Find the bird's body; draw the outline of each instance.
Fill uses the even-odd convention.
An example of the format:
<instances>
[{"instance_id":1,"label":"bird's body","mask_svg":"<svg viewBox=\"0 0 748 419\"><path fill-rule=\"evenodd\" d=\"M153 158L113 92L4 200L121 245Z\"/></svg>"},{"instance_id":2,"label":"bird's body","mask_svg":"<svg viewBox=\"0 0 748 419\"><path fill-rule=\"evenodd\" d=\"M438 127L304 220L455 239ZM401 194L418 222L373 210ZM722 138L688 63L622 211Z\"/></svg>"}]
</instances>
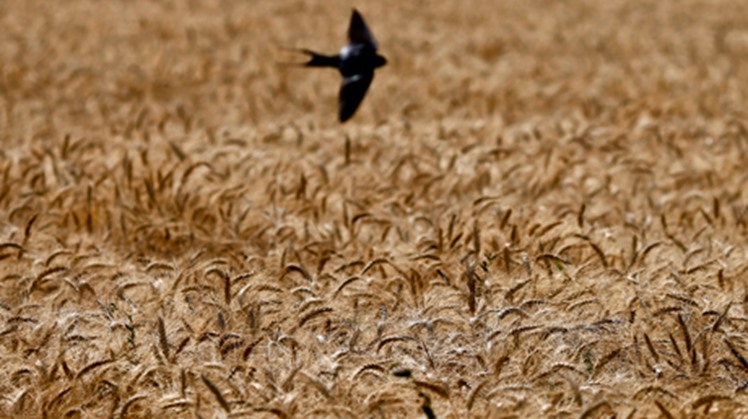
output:
<instances>
[{"instance_id":1,"label":"bird's body","mask_svg":"<svg viewBox=\"0 0 748 419\"><path fill-rule=\"evenodd\" d=\"M385 58L377 53L377 43L359 13L354 8L348 31L349 44L343 47L338 55L333 56L320 54L306 49L299 50L312 58L303 65L310 67L332 67L337 68L344 80L339 93L339 122L344 122L351 118L363 99L374 77L374 70L379 67L384 66L387 62Z\"/></svg>"}]
</instances>

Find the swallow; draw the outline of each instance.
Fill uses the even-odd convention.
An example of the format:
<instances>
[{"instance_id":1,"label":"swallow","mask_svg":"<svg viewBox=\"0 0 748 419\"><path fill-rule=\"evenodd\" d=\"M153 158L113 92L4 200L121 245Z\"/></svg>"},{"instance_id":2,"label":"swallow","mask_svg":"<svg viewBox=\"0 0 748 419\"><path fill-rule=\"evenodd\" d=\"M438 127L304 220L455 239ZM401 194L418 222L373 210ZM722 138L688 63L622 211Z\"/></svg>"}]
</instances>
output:
<instances>
[{"instance_id":1,"label":"swallow","mask_svg":"<svg viewBox=\"0 0 748 419\"><path fill-rule=\"evenodd\" d=\"M363 99L373 79L375 69L384 66L387 62L386 58L377 53L377 42L358 11L354 8L348 30L348 44L342 48L338 55L323 55L307 49L297 50L311 57L309 61L300 64L307 67L332 67L338 69L343 78L343 82L339 92L339 99L338 116L341 123L345 122L353 116Z\"/></svg>"}]
</instances>

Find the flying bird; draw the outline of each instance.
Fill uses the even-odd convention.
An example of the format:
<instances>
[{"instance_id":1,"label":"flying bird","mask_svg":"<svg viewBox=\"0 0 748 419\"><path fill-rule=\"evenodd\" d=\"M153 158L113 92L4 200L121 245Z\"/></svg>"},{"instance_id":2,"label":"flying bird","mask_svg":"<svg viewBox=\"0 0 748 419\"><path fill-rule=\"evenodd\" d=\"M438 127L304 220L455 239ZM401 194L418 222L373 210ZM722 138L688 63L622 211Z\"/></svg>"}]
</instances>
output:
<instances>
[{"instance_id":1,"label":"flying bird","mask_svg":"<svg viewBox=\"0 0 748 419\"><path fill-rule=\"evenodd\" d=\"M377 54L377 42L358 11L354 8L348 30L348 37L349 43L343 47L338 55L323 55L307 49L297 50L310 56L309 61L301 65L308 67L332 67L338 69L343 78L343 83L339 92L339 102L338 115L340 123L345 122L353 116L363 99L373 79L375 69L388 63L384 56Z\"/></svg>"}]
</instances>

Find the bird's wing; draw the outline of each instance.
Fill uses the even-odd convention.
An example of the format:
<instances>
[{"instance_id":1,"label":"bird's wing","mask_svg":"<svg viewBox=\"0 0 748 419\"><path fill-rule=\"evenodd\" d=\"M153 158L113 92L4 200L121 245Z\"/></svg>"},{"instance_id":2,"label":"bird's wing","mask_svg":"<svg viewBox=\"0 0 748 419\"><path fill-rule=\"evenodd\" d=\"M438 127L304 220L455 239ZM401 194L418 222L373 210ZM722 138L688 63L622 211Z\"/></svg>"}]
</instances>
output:
<instances>
[{"instance_id":1,"label":"bird's wing","mask_svg":"<svg viewBox=\"0 0 748 419\"><path fill-rule=\"evenodd\" d=\"M348 38L351 43L358 43L365 44L375 49L377 48L376 40L367 26L359 12L354 9L352 13L351 19L348 31Z\"/></svg>"},{"instance_id":2,"label":"bird's wing","mask_svg":"<svg viewBox=\"0 0 748 419\"><path fill-rule=\"evenodd\" d=\"M339 118L340 122L344 122L353 116L363 99L374 77L373 72L362 73L350 76L345 78L339 93Z\"/></svg>"}]
</instances>

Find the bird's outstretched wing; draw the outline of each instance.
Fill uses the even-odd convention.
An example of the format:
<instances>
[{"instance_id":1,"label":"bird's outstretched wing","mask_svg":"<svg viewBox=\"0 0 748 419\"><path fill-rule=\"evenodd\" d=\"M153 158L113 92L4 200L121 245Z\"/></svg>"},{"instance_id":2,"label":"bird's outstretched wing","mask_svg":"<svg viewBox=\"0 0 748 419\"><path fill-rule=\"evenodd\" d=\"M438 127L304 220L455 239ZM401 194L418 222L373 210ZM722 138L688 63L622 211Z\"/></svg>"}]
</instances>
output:
<instances>
[{"instance_id":1,"label":"bird's outstretched wing","mask_svg":"<svg viewBox=\"0 0 748 419\"><path fill-rule=\"evenodd\" d=\"M348 31L348 37L350 42L354 44L365 44L374 49L378 47L375 39L358 11L355 8L352 13L351 19Z\"/></svg>"},{"instance_id":2,"label":"bird's outstretched wing","mask_svg":"<svg viewBox=\"0 0 748 419\"><path fill-rule=\"evenodd\" d=\"M373 79L373 71L354 75L345 78L339 93L339 118L340 122L344 122L353 116L363 99Z\"/></svg>"}]
</instances>

